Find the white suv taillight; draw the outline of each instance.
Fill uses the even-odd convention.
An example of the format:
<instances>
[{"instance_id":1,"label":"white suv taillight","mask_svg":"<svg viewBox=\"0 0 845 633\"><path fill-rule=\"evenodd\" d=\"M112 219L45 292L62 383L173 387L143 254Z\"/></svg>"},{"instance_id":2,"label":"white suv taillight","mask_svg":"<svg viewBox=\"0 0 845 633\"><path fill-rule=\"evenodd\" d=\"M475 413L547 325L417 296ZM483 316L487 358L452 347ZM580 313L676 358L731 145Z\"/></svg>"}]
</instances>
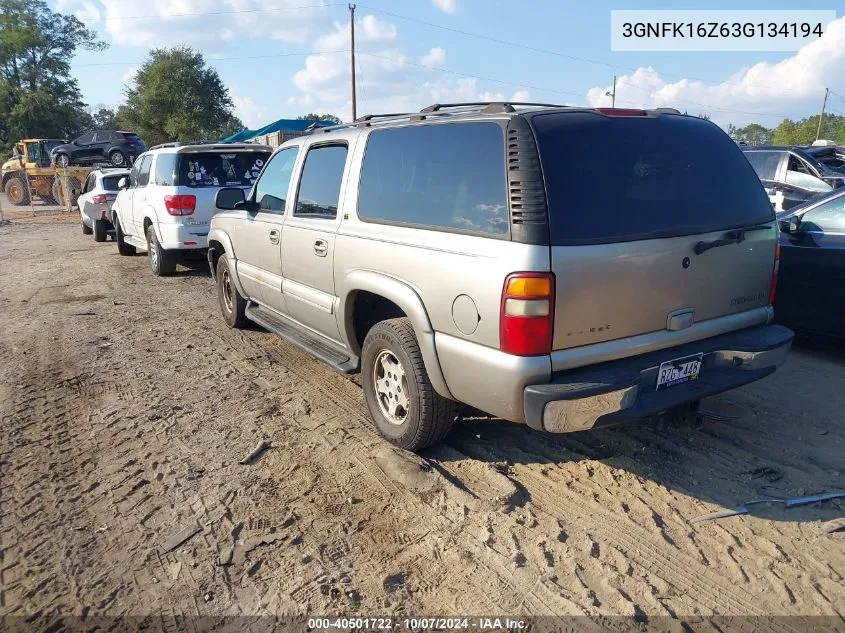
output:
<instances>
[{"instance_id":1,"label":"white suv taillight","mask_svg":"<svg viewBox=\"0 0 845 633\"><path fill-rule=\"evenodd\" d=\"M168 213L173 216L188 216L194 213L196 206L196 195L165 195L164 200L165 206Z\"/></svg>"},{"instance_id":2,"label":"white suv taillight","mask_svg":"<svg viewBox=\"0 0 845 633\"><path fill-rule=\"evenodd\" d=\"M555 281L553 273L512 273L506 278L502 294L500 313L500 349L506 353L522 356L544 355L551 353L554 315L554 297Z\"/></svg>"}]
</instances>

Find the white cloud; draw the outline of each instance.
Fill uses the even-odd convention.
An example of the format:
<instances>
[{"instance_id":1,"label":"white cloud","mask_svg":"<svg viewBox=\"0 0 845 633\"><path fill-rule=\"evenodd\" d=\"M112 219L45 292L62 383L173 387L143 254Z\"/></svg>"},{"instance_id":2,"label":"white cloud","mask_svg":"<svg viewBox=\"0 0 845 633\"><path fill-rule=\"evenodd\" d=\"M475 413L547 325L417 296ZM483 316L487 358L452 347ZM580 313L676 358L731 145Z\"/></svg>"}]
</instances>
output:
<instances>
[{"instance_id":1,"label":"white cloud","mask_svg":"<svg viewBox=\"0 0 845 633\"><path fill-rule=\"evenodd\" d=\"M443 48L435 47L430 49L428 53L421 58L421 64L426 67L431 68L442 66L445 62L446 56L446 52Z\"/></svg>"},{"instance_id":2,"label":"white cloud","mask_svg":"<svg viewBox=\"0 0 845 633\"><path fill-rule=\"evenodd\" d=\"M457 0L432 0L433 4L442 11L446 13L452 14L457 11Z\"/></svg>"},{"instance_id":3,"label":"white cloud","mask_svg":"<svg viewBox=\"0 0 845 633\"><path fill-rule=\"evenodd\" d=\"M513 93L510 99L513 102L526 102L530 101L530 91L523 89L519 89Z\"/></svg>"},{"instance_id":4,"label":"white cloud","mask_svg":"<svg viewBox=\"0 0 845 633\"><path fill-rule=\"evenodd\" d=\"M105 33L112 38L116 45L149 47L168 46L178 43L199 46L220 40L229 41L228 32L250 38L267 37L290 43L304 43L316 32L324 29L327 22L327 4L320 2L304 3L300 0L204 0L200 4L193 0L145 0L141 2L129 2L125 0L57 0L56 9L62 12L74 12L86 25L102 21Z\"/></svg>"},{"instance_id":5,"label":"white cloud","mask_svg":"<svg viewBox=\"0 0 845 633\"><path fill-rule=\"evenodd\" d=\"M724 124L731 122L740 124L753 120L773 126L790 111L804 110L822 98L825 86L836 85L845 63L845 16L830 23L821 38L809 43L793 55L777 63L761 62L749 68L741 69L723 82L714 84L693 79L682 79L668 83L653 67L641 67L631 74L617 78L616 84L617 106L630 107L652 107L667 106L696 113L709 113L715 121ZM611 98L605 94L612 90L612 85L591 88L587 94L588 103L593 106L611 106Z\"/></svg>"},{"instance_id":6,"label":"white cloud","mask_svg":"<svg viewBox=\"0 0 845 633\"><path fill-rule=\"evenodd\" d=\"M390 41L395 40L397 32L395 25L380 20L369 14L356 21L356 45L368 43ZM322 52L350 49L351 43L350 22L343 23L335 22L333 31L318 38L315 44L315 50Z\"/></svg>"},{"instance_id":7,"label":"white cloud","mask_svg":"<svg viewBox=\"0 0 845 633\"><path fill-rule=\"evenodd\" d=\"M139 69L137 66L132 66L122 75L121 80L123 84L127 84L131 83L134 79Z\"/></svg>"},{"instance_id":8,"label":"white cloud","mask_svg":"<svg viewBox=\"0 0 845 633\"><path fill-rule=\"evenodd\" d=\"M249 128L256 129L271 122L268 118L267 109L263 106L256 103L251 97L239 95L237 87L232 87L229 91L231 97L234 105L234 114Z\"/></svg>"}]
</instances>

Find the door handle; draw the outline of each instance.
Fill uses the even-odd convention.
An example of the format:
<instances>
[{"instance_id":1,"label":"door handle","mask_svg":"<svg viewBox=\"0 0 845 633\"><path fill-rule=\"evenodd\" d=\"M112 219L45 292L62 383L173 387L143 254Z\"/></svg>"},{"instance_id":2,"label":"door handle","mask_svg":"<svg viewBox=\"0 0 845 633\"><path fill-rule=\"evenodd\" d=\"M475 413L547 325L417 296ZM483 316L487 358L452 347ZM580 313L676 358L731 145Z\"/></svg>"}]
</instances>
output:
<instances>
[{"instance_id":1,"label":"door handle","mask_svg":"<svg viewBox=\"0 0 845 633\"><path fill-rule=\"evenodd\" d=\"M322 257L327 256L328 246L325 240L319 239L314 244L314 251L317 256Z\"/></svg>"},{"instance_id":2,"label":"door handle","mask_svg":"<svg viewBox=\"0 0 845 633\"><path fill-rule=\"evenodd\" d=\"M278 244L280 235L279 231L274 229L269 232L269 239L272 244Z\"/></svg>"}]
</instances>

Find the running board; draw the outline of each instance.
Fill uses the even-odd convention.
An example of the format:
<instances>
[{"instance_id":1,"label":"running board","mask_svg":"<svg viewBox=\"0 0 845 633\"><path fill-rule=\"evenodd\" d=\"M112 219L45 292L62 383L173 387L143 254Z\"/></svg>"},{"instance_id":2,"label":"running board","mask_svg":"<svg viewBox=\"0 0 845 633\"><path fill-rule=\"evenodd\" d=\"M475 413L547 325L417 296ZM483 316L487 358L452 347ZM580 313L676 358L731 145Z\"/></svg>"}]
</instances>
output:
<instances>
[{"instance_id":1,"label":"running board","mask_svg":"<svg viewBox=\"0 0 845 633\"><path fill-rule=\"evenodd\" d=\"M349 374L358 371L359 358L340 346L300 326L269 309L250 301L245 309L245 313L248 318L262 327L276 334L327 364L340 373Z\"/></svg>"}]
</instances>

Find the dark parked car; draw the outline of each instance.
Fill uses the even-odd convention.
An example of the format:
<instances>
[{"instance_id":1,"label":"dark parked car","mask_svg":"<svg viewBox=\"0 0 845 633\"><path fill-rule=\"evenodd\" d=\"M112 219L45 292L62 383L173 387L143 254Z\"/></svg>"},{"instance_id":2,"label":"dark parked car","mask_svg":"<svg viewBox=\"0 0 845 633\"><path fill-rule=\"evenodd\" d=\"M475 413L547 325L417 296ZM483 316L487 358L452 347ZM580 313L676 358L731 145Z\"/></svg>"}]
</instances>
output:
<instances>
[{"instance_id":1,"label":"dark parked car","mask_svg":"<svg viewBox=\"0 0 845 633\"><path fill-rule=\"evenodd\" d=\"M840 188L779 214L781 254L775 303L775 317L778 322L798 330L845 338L845 217L845 188Z\"/></svg>"},{"instance_id":2,"label":"dark parked car","mask_svg":"<svg viewBox=\"0 0 845 633\"><path fill-rule=\"evenodd\" d=\"M122 167L131 165L136 157L146 150L145 144L139 136L133 132L106 130L98 130L85 133L70 143L60 145L52 150L52 157L54 162L62 167L74 164L93 164L107 162L114 166Z\"/></svg>"},{"instance_id":3,"label":"dark parked car","mask_svg":"<svg viewBox=\"0 0 845 633\"><path fill-rule=\"evenodd\" d=\"M845 185L845 175L821 163L801 148L791 147L761 146L742 150L765 187L770 200L776 212L785 211L817 195L831 191Z\"/></svg>"},{"instance_id":4,"label":"dark parked car","mask_svg":"<svg viewBox=\"0 0 845 633\"><path fill-rule=\"evenodd\" d=\"M800 148L806 153L821 163L832 169L839 171L841 173L845 174L845 147L829 146L807 146Z\"/></svg>"}]
</instances>

